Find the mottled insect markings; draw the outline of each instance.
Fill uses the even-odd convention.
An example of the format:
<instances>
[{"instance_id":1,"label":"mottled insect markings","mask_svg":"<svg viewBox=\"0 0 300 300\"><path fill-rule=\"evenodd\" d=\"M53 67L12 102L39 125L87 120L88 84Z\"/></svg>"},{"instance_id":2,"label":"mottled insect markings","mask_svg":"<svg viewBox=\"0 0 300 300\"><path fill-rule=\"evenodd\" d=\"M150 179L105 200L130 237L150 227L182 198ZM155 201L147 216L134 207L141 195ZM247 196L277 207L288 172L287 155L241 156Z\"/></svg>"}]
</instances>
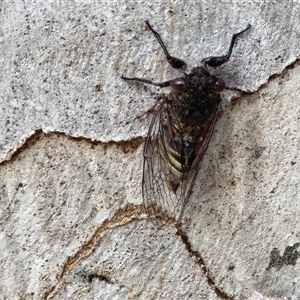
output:
<instances>
[{"instance_id":1,"label":"mottled insect markings","mask_svg":"<svg viewBox=\"0 0 300 300\"><path fill-rule=\"evenodd\" d=\"M163 220L171 218L180 221L185 207L191 195L196 178L199 171L201 162L211 137L216 122L218 107L221 101L220 93L225 89L242 91L236 88L228 88L222 79L215 76L209 72L208 67L216 68L227 62L230 57L237 37L252 27L248 24L246 28L232 36L231 43L227 54L223 56L213 56L202 59L202 66L192 68L190 73L185 73L180 77L165 82L157 83L150 80L133 77L129 78L122 75L122 79L140 82L157 86L161 88L170 87L172 91L166 95L162 95L161 102L156 104L151 110L154 114L148 133L144 149L143 184L142 182L144 204L147 212ZM155 36L163 50L168 61L172 67L184 71L187 64L182 60L171 56L167 50L160 36L150 25L147 20L146 24Z\"/></svg>"}]
</instances>

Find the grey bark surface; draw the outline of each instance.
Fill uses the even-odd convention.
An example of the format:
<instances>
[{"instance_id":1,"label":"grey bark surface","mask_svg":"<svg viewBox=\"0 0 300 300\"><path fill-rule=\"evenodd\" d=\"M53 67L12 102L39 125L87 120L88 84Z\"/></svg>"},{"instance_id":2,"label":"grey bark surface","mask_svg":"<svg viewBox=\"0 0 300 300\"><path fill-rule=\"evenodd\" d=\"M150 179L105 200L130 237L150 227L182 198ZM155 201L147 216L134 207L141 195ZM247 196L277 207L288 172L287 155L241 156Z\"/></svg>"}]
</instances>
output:
<instances>
[{"instance_id":1,"label":"grey bark surface","mask_svg":"<svg viewBox=\"0 0 300 300\"><path fill-rule=\"evenodd\" d=\"M1 5L0 60L1 65L0 172L0 203L1 243L0 263L3 274L0 280L0 299L288 299L300 299L300 239L299 176L300 172L299 105L300 1L162 1L118 1L14 2L3 1ZM180 73L169 66L158 43L144 24L145 19L159 32L171 54L184 59L190 68L208 56L226 54L232 34L242 30L250 23L253 27L239 39L229 62L213 72L223 79L228 86L253 91L251 95L242 96L235 92L222 93L224 110L220 115L191 197L184 213L182 230L177 230L173 224L158 226L143 212L141 188L144 140L151 117L137 120L136 116L148 110L161 92L155 87L121 81L120 75L143 77L159 82L178 77Z\"/></svg>"}]
</instances>

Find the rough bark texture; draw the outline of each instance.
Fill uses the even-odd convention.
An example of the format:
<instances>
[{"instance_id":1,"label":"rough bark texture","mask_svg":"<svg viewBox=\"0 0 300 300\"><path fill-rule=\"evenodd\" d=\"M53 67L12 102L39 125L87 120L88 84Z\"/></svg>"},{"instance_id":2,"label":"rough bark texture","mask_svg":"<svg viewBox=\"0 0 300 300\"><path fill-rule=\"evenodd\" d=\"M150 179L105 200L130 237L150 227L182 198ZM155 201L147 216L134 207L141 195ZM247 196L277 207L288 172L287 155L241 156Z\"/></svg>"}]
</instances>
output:
<instances>
[{"instance_id":1,"label":"rough bark texture","mask_svg":"<svg viewBox=\"0 0 300 300\"><path fill-rule=\"evenodd\" d=\"M269 299L300 298L300 223L299 187L300 161L299 84L300 64L296 61L300 54L300 1L281 2L261 1L181 1L95 1L59 2L3 1L1 5L0 96L1 105L0 132L0 201L1 243L0 264L3 275L0 280L0 299ZM229 62L215 71L229 86L255 92L241 98L237 93L227 92L223 96L225 110L220 115L191 198L185 210L181 231L172 225L158 226L143 212L141 189L143 145L150 119L134 119L154 104L158 92L155 87L125 82L120 79L121 74L146 78L161 82L178 76L178 72L169 66L155 38L143 23L147 19L161 35L170 53L185 60L190 67L200 63L202 58L212 55L222 55L227 52L232 34L251 24L252 28L239 39Z\"/></svg>"}]
</instances>

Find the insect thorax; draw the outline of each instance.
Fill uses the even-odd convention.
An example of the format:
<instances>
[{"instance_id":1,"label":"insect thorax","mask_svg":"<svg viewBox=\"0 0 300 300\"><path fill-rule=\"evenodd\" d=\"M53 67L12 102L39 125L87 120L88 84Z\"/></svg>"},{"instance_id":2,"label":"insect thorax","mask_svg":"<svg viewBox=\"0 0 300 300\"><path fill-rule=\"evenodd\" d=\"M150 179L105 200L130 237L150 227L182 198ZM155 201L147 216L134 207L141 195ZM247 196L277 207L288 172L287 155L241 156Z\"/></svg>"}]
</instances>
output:
<instances>
[{"instance_id":1,"label":"insect thorax","mask_svg":"<svg viewBox=\"0 0 300 300\"><path fill-rule=\"evenodd\" d=\"M201 134L202 128L210 119L216 111L221 100L220 93L216 90L215 86L219 79L211 74L205 69L200 67L195 69L185 77L181 78L185 81L185 89L182 91L172 91L169 96L171 103L171 109L173 117L178 121L181 129L190 135L198 137Z\"/></svg>"}]
</instances>

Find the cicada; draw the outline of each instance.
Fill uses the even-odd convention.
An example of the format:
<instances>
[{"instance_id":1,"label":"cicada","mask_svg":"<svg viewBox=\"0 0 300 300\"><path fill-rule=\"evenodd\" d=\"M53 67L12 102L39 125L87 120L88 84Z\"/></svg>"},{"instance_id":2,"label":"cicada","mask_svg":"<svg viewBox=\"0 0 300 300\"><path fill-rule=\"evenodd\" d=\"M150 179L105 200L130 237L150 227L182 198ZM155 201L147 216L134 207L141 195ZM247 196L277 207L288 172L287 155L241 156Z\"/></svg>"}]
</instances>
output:
<instances>
[{"instance_id":1,"label":"cicada","mask_svg":"<svg viewBox=\"0 0 300 300\"><path fill-rule=\"evenodd\" d=\"M146 24L158 41L168 61L173 68L183 71L183 76L165 82L157 83L150 80L134 77L130 78L122 76L123 80L130 80L153 85L162 88L171 87L170 93L161 96L160 101L150 110L154 115L148 133L144 148L144 159L142 188L144 205L147 213L162 220L171 219L180 222L186 205L191 195L203 157L210 141L217 118L217 114L221 98L220 93L225 89L242 91L238 89L226 87L224 81L210 73L209 68L216 68L227 62L230 57L237 38L251 27L250 24L243 30L233 35L229 49L225 56L213 56L205 58L201 61L202 65L191 69L190 73L185 73L186 63L182 60L170 55L160 36L150 25L146 20Z\"/></svg>"}]
</instances>

